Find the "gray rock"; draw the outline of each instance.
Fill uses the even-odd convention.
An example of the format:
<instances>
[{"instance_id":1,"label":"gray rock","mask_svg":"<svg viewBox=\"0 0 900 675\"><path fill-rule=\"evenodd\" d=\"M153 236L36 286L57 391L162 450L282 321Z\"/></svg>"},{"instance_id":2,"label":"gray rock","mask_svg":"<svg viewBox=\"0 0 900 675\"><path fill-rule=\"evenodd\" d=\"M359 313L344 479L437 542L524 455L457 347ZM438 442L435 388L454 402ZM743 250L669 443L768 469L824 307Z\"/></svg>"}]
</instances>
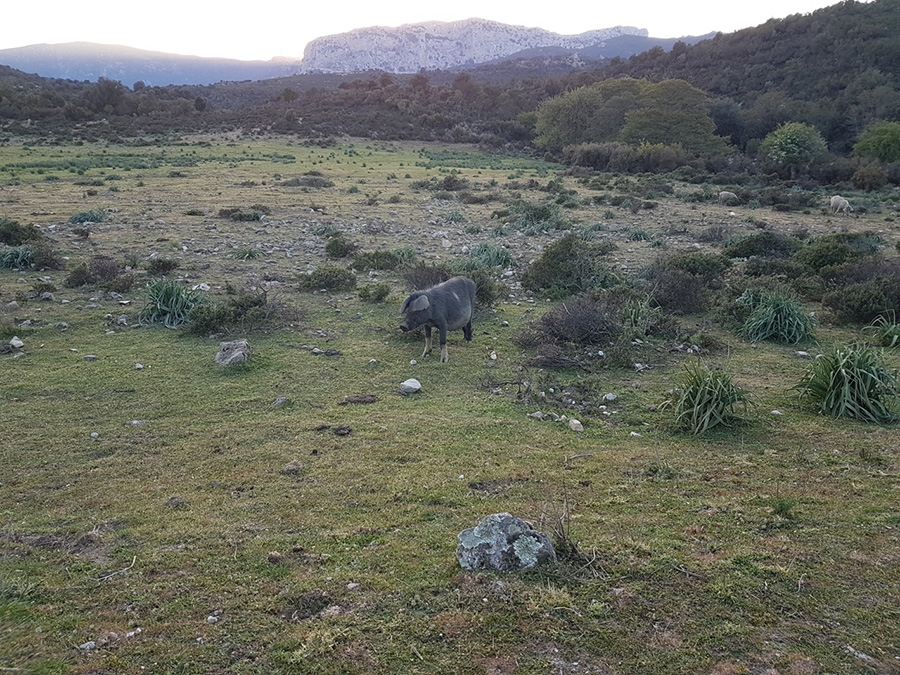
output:
<instances>
[{"instance_id":1,"label":"gray rock","mask_svg":"<svg viewBox=\"0 0 900 675\"><path fill-rule=\"evenodd\" d=\"M413 378L409 378L400 384L400 392L404 394L411 394L420 391L422 385L417 379Z\"/></svg>"},{"instance_id":2,"label":"gray rock","mask_svg":"<svg viewBox=\"0 0 900 675\"><path fill-rule=\"evenodd\" d=\"M533 529L527 523L506 513L488 515L475 527L460 532L458 536L457 556L460 566L467 570L488 569L507 571L530 569L538 565L557 561L557 556L552 543L547 535Z\"/></svg>"},{"instance_id":3,"label":"gray rock","mask_svg":"<svg viewBox=\"0 0 900 675\"><path fill-rule=\"evenodd\" d=\"M215 363L219 365L231 366L248 362L251 356L252 350L248 340L236 340L234 341L226 341L220 343L220 349L215 358Z\"/></svg>"},{"instance_id":4,"label":"gray rock","mask_svg":"<svg viewBox=\"0 0 900 675\"><path fill-rule=\"evenodd\" d=\"M612 402L616 401L618 398L617 394L612 393L608 393L603 396L603 400L606 402Z\"/></svg>"},{"instance_id":5,"label":"gray rock","mask_svg":"<svg viewBox=\"0 0 900 675\"><path fill-rule=\"evenodd\" d=\"M18 336L14 336L8 343L15 349L21 349L24 347L24 343Z\"/></svg>"},{"instance_id":6,"label":"gray rock","mask_svg":"<svg viewBox=\"0 0 900 675\"><path fill-rule=\"evenodd\" d=\"M85 361L97 361L98 357L92 354L88 354L83 357L84 362Z\"/></svg>"}]
</instances>

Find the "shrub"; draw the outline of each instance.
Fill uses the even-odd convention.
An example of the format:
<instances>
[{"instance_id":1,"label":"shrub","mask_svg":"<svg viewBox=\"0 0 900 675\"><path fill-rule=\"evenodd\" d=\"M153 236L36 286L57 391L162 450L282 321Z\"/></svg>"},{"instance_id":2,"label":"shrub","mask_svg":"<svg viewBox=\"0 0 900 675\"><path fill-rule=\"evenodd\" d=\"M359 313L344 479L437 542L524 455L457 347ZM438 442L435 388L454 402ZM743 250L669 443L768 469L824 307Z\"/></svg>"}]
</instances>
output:
<instances>
[{"instance_id":1,"label":"shrub","mask_svg":"<svg viewBox=\"0 0 900 675\"><path fill-rule=\"evenodd\" d=\"M199 292L191 291L177 281L158 280L147 286L148 301L138 316L141 323L161 324L169 328L175 328L187 322L189 318L191 310L204 299Z\"/></svg>"},{"instance_id":2,"label":"shrub","mask_svg":"<svg viewBox=\"0 0 900 675\"><path fill-rule=\"evenodd\" d=\"M808 272L807 268L801 264L792 260L788 260L777 258L753 258L748 260L743 270L746 275L751 277L774 276L783 277L789 279L796 279Z\"/></svg>"},{"instance_id":3,"label":"shrub","mask_svg":"<svg viewBox=\"0 0 900 675\"><path fill-rule=\"evenodd\" d=\"M267 301L267 295L265 291L259 292L249 292L244 291L232 294L224 301L196 303L188 312L188 331L198 335L208 335L219 332L228 332L231 328L260 313L259 318L265 318Z\"/></svg>"},{"instance_id":4,"label":"shrub","mask_svg":"<svg viewBox=\"0 0 900 675\"><path fill-rule=\"evenodd\" d=\"M562 304L555 305L540 318L526 327L514 341L518 346L533 347L549 343L561 346L572 343L581 346L605 346L613 342L622 333L621 306L607 297L596 297L589 294L582 294Z\"/></svg>"},{"instance_id":5,"label":"shrub","mask_svg":"<svg viewBox=\"0 0 900 675\"><path fill-rule=\"evenodd\" d=\"M730 258L750 258L756 256L762 257L789 258L802 247L802 243L793 237L770 231L750 235L728 244L723 249L723 254Z\"/></svg>"},{"instance_id":6,"label":"shrub","mask_svg":"<svg viewBox=\"0 0 900 675\"><path fill-rule=\"evenodd\" d=\"M63 281L63 285L68 288L78 288L93 283L93 277L86 263L81 263L72 269Z\"/></svg>"},{"instance_id":7,"label":"shrub","mask_svg":"<svg viewBox=\"0 0 900 675\"><path fill-rule=\"evenodd\" d=\"M832 352L818 355L795 388L799 393L800 400L812 403L819 413L837 418L849 418L876 424L892 423L897 421L896 404L900 391L900 382L895 374L886 370L881 351L865 345L848 345L835 348Z\"/></svg>"},{"instance_id":8,"label":"shrub","mask_svg":"<svg viewBox=\"0 0 900 675\"><path fill-rule=\"evenodd\" d=\"M366 286L360 289L359 294L360 299L366 302L379 303L384 302L390 294L390 286L385 283L380 283L374 285Z\"/></svg>"},{"instance_id":9,"label":"shrub","mask_svg":"<svg viewBox=\"0 0 900 675\"><path fill-rule=\"evenodd\" d=\"M475 282L476 286L476 306L486 308L494 306L501 298L507 296L509 291L506 285L493 278L486 269L480 268L465 274Z\"/></svg>"},{"instance_id":10,"label":"shrub","mask_svg":"<svg viewBox=\"0 0 900 675\"><path fill-rule=\"evenodd\" d=\"M349 241L342 232L333 232L329 237L325 247L325 251L328 256L334 258L341 258L346 257L353 253L357 248L356 244Z\"/></svg>"},{"instance_id":11,"label":"shrub","mask_svg":"<svg viewBox=\"0 0 900 675\"><path fill-rule=\"evenodd\" d=\"M685 365L685 371L673 392L673 396L662 404L664 409L673 409L675 427L694 434L698 434L718 426L729 426L743 419L736 413L739 406L746 411L748 406L748 393L734 384L732 376L721 370L711 369L698 361L693 361Z\"/></svg>"},{"instance_id":12,"label":"shrub","mask_svg":"<svg viewBox=\"0 0 900 675\"><path fill-rule=\"evenodd\" d=\"M43 239L43 235L34 225L22 226L16 221L4 217L0 219L0 243L15 247L31 242L39 241Z\"/></svg>"},{"instance_id":13,"label":"shrub","mask_svg":"<svg viewBox=\"0 0 900 675\"><path fill-rule=\"evenodd\" d=\"M173 259L157 257L150 259L147 263L147 272L152 276L163 276L173 271L179 266L179 262Z\"/></svg>"},{"instance_id":14,"label":"shrub","mask_svg":"<svg viewBox=\"0 0 900 675\"><path fill-rule=\"evenodd\" d=\"M554 203L544 203L534 204L519 199L511 204L508 210L508 214L503 221L529 235L533 235L554 230L567 229L570 225L560 210L560 206Z\"/></svg>"},{"instance_id":15,"label":"shrub","mask_svg":"<svg viewBox=\"0 0 900 675\"><path fill-rule=\"evenodd\" d=\"M548 297L559 298L604 286L613 281L614 277L598 259L609 248L598 247L584 241L573 233L569 233L545 249L540 257L523 272L521 281L524 288L534 292L545 293Z\"/></svg>"},{"instance_id":16,"label":"shrub","mask_svg":"<svg viewBox=\"0 0 900 675\"><path fill-rule=\"evenodd\" d=\"M427 289L451 278L454 274L445 266L428 265L423 263L420 263L409 268L404 274L407 289L411 291Z\"/></svg>"},{"instance_id":17,"label":"shrub","mask_svg":"<svg viewBox=\"0 0 900 675\"><path fill-rule=\"evenodd\" d=\"M356 254L352 263L352 267L357 270L365 272L371 270L395 270L400 264L400 258L396 253L388 251L372 251L370 252L361 252Z\"/></svg>"},{"instance_id":18,"label":"shrub","mask_svg":"<svg viewBox=\"0 0 900 675\"><path fill-rule=\"evenodd\" d=\"M315 291L323 289L331 291L352 290L356 287L356 276L351 269L334 265L324 265L315 270L310 274L303 276L299 279L298 287L302 291Z\"/></svg>"},{"instance_id":19,"label":"shrub","mask_svg":"<svg viewBox=\"0 0 900 675\"><path fill-rule=\"evenodd\" d=\"M753 342L768 340L789 344L796 344L811 338L816 323L814 317L804 311L798 301L777 292L764 292L750 301L752 308L751 313L741 328L741 333L744 338Z\"/></svg>"},{"instance_id":20,"label":"shrub","mask_svg":"<svg viewBox=\"0 0 900 675\"><path fill-rule=\"evenodd\" d=\"M681 270L702 280L707 284L714 284L731 264L730 260L722 255L697 251L689 251L672 255L662 259L661 264L666 268Z\"/></svg>"},{"instance_id":21,"label":"shrub","mask_svg":"<svg viewBox=\"0 0 900 675\"><path fill-rule=\"evenodd\" d=\"M853 284L825 293L822 298L822 304L833 312L838 323L868 323L874 320L877 316L900 306L900 279L875 278L863 283Z\"/></svg>"},{"instance_id":22,"label":"shrub","mask_svg":"<svg viewBox=\"0 0 900 675\"><path fill-rule=\"evenodd\" d=\"M107 256L101 255L93 256L90 262L89 269L93 281L97 283L106 283L114 281L123 271L123 268L113 259Z\"/></svg>"},{"instance_id":23,"label":"shrub","mask_svg":"<svg viewBox=\"0 0 900 675\"><path fill-rule=\"evenodd\" d=\"M853 253L848 245L836 241L816 240L799 250L794 256L794 260L817 273L823 268L842 264L852 257Z\"/></svg>"},{"instance_id":24,"label":"shrub","mask_svg":"<svg viewBox=\"0 0 900 675\"><path fill-rule=\"evenodd\" d=\"M271 213L271 209L265 205L255 204L246 208L240 207L233 207L219 210L218 216L228 218L237 221L259 221Z\"/></svg>"}]
</instances>

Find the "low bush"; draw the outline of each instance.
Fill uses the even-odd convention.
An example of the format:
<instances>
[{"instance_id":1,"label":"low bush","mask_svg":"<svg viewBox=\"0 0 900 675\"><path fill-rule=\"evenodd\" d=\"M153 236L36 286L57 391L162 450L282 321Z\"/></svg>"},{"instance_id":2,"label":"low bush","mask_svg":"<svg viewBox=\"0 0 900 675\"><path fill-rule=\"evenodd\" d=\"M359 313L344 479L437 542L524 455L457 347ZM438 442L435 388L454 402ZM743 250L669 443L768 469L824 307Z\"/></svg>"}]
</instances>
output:
<instances>
[{"instance_id":1,"label":"low bush","mask_svg":"<svg viewBox=\"0 0 900 675\"><path fill-rule=\"evenodd\" d=\"M389 251L356 252L351 266L358 271L366 272L372 270L393 270L400 266L400 258L396 253Z\"/></svg>"},{"instance_id":2,"label":"low bush","mask_svg":"<svg viewBox=\"0 0 900 675\"><path fill-rule=\"evenodd\" d=\"M745 275L752 277L761 277L765 276L780 277L788 279L796 279L808 273L808 268L801 264L790 259L776 258L753 258L748 260L743 269Z\"/></svg>"},{"instance_id":3,"label":"low bush","mask_svg":"<svg viewBox=\"0 0 900 675\"><path fill-rule=\"evenodd\" d=\"M738 409L747 410L749 400L747 392L734 384L732 376L722 370L711 369L698 361L693 361L685 365L685 370L674 390L671 398L664 402L662 408L671 410L674 417L673 423L676 428L695 434L701 433L719 426L730 426L745 419L738 414Z\"/></svg>"},{"instance_id":4,"label":"low bush","mask_svg":"<svg viewBox=\"0 0 900 675\"><path fill-rule=\"evenodd\" d=\"M326 255L332 258L341 258L349 256L357 249L357 245L348 240L342 232L336 231L329 236L325 246Z\"/></svg>"},{"instance_id":5,"label":"low bush","mask_svg":"<svg viewBox=\"0 0 900 675\"><path fill-rule=\"evenodd\" d=\"M385 301L389 295L391 289L389 285L385 283L377 283L379 284L365 286L359 290L359 298L365 302L380 303Z\"/></svg>"},{"instance_id":6,"label":"low bush","mask_svg":"<svg viewBox=\"0 0 900 675\"><path fill-rule=\"evenodd\" d=\"M741 328L741 335L746 339L753 342L769 340L787 344L795 344L811 339L816 323L814 317L804 311L799 302L779 292L763 292L755 297L751 295L747 296L747 302L751 307L751 312Z\"/></svg>"},{"instance_id":7,"label":"low bush","mask_svg":"<svg viewBox=\"0 0 900 675\"><path fill-rule=\"evenodd\" d=\"M206 336L214 333L229 332L237 326L242 326L248 320L263 320L266 316L267 295L265 291L257 292L242 291L232 293L223 301L203 302L193 305L188 312L188 323L187 330L193 334Z\"/></svg>"},{"instance_id":8,"label":"low bush","mask_svg":"<svg viewBox=\"0 0 900 675\"><path fill-rule=\"evenodd\" d=\"M13 220L4 217L0 219L0 244L6 244L7 246L16 247L27 243L41 241L44 237L42 233L33 225L24 226Z\"/></svg>"},{"instance_id":9,"label":"low bush","mask_svg":"<svg viewBox=\"0 0 900 675\"><path fill-rule=\"evenodd\" d=\"M770 231L765 231L760 233L750 235L729 243L723 248L723 254L730 258L750 258L755 257L778 258L788 258L795 254L803 245L798 239L790 236Z\"/></svg>"},{"instance_id":10,"label":"low bush","mask_svg":"<svg viewBox=\"0 0 900 675\"><path fill-rule=\"evenodd\" d=\"M536 260L523 272L521 280L523 287L535 293L541 293L552 298L560 298L613 284L617 279L598 259L609 251L609 247L603 244L595 245L582 239L573 233L569 233L556 242L546 247L541 256Z\"/></svg>"},{"instance_id":11,"label":"low bush","mask_svg":"<svg viewBox=\"0 0 900 675\"><path fill-rule=\"evenodd\" d=\"M848 285L825 293L822 297L822 304L834 314L835 321L841 324L866 324L874 320L877 316L900 307L900 279L876 278L862 283Z\"/></svg>"},{"instance_id":12,"label":"low bush","mask_svg":"<svg viewBox=\"0 0 900 675\"><path fill-rule=\"evenodd\" d=\"M419 263L408 268L403 276L407 289L411 291L427 289L451 278L453 274L447 266L439 265L428 265L424 263Z\"/></svg>"},{"instance_id":13,"label":"low bush","mask_svg":"<svg viewBox=\"0 0 900 675\"><path fill-rule=\"evenodd\" d=\"M838 347L829 353L818 355L795 388L798 392L801 402L810 402L820 414L838 418L849 418L876 424L894 423L898 420L897 403L900 392L900 384L895 373L887 371L881 351L866 345L847 345Z\"/></svg>"},{"instance_id":14,"label":"low bush","mask_svg":"<svg viewBox=\"0 0 900 675\"><path fill-rule=\"evenodd\" d=\"M527 326L514 341L517 345L524 347L534 347L544 344L552 343L561 346L568 344L583 346L607 346L613 343L623 331L620 303L613 301L606 297L598 297L588 294L582 294L562 304L555 305L541 317Z\"/></svg>"},{"instance_id":15,"label":"low bush","mask_svg":"<svg viewBox=\"0 0 900 675\"><path fill-rule=\"evenodd\" d=\"M147 272L152 276L163 276L173 271L178 268L180 263L176 260L167 258L158 257L149 259L146 265Z\"/></svg>"},{"instance_id":16,"label":"low bush","mask_svg":"<svg viewBox=\"0 0 900 675\"><path fill-rule=\"evenodd\" d=\"M356 276L351 269L334 265L324 265L314 270L311 274L299 277L298 288L302 291L314 291L321 290L336 291L353 290L356 286Z\"/></svg>"}]
</instances>

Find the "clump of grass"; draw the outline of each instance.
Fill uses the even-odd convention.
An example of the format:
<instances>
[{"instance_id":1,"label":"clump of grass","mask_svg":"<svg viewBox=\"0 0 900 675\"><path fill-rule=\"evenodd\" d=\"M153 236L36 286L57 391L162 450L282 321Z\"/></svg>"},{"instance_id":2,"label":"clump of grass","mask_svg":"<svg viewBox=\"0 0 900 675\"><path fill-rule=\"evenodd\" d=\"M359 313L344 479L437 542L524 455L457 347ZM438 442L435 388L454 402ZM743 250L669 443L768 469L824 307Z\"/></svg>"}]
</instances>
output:
<instances>
[{"instance_id":1,"label":"clump of grass","mask_svg":"<svg viewBox=\"0 0 900 675\"><path fill-rule=\"evenodd\" d=\"M803 310L799 302L777 291L757 294L743 294L737 302L751 306L751 313L742 326L740 332L744 338L753 342L768 340L788 344L796 344L811 338L816 324L815 318Z\"/></svg>"},{"instance_id":2,"label":"clump of grass","mask_svg":"<svg viewBox=\"0 0 900 675\"><path fill-rule=\"evenodd\" d=\"M0 249L0 268L13 269L24 269L32 264L34 251L32 247L27 245L23 245Z\"/></svg>"},{"instance_id":3,"label":"clump of grass","mask_svg":"<svg viewBox=\"0 0 900 675\"><path fill-rule=\"evenodd\" d=\"M818 355L795 388L799 393L800 400L812 403L820 414L838 418L849 418L876 424L894 423L898 420L897 403L900 392L900 381L895 374L886 369L882 353L873 347L866 345L851 344L835 348L832 352Z\"/></svg>"},{"instance_id":4,"label":"clump of grass","mask_svg":"<svg viewBox=\"0 0 900 675\"><path fill-rule=\"evenodd\" d=\"M553 244L549 245L538 259L527 268L522 276L522 284L527 290L543 293L550 297L559 298L608 285L616 280L613 274L597 259L611 250L606 244L595 245L587 243L573 233L569 233Z\"/></svg>"},{"instance_id":5,"label":"clump of grass","mask_svg":"<svg viewBox=\"0 0 900 675\"><path fill-rule=\"evenodd\" d=\"M451 266L454 272L465 273L480 269L503 268L512 265L512 257L508 250L502 246L488 242L484 242L474 246L467 255L454 261Z\"/></svg>"},{"instance_id":6,"label":"clump of grass","mask_svg":"<svg viewBox=\"0 0 900 675\"><path fill-rule=\"evenodd\" d=\"M879 315L865 330L870 331L874 333L876 343L883 347L892 348L900 346L900 324L897 320L896 313L892 310Z\"/></svg>"},{"instance_id":7,"label":"clump of grass","mask_svg":"<svg viewBox=\"0 0 900 675\"><path fill-rule=\"evenodd\" d=\"M203 300L203 296L198 292L190 290L176 281L159 280L150 284L147 289L148 298L147 303L139 315L139 319L142 323L153 324L161 324L168 328L176 328L184 324L189 320L191 310Z\"/></svg>"},{"instance_id":8,"label":"clump of grass","mask_svg":"<svg viewBox=\"0 0 900 675\"><path fill-rule=\"evenodd\" d=\"M70 217L69 223L74 224L95 223L104 222L107 217L107 211L100 209L94 209L92 210L84 211Z\"/></svg>"},{"instance_id":9,"label":"clump of grass","mask_svg":"<svg viewBox=\"0 0 900 675\"><path fill-rule=\"evenodd\" d=\"M252 248L240 248L232 251L229 255L232 259L239 260L249 260L258 258L261 255L259 250Z\"/></svg>"},{"instance_id":10,"label":"clump of grass","mask_svg":"<svg viewBox=\"0 0 900 675\"><path fill-rule=\"evenodd\" d=\"M528 235L535 235L553 230L568 229L569 221L564 217L559 206L554 203L542 203L534 204L521 200L517 200L511 204L508 211L505 215L504 221Z\"/></svg>"},{"instance_id":11,"label":"clump of grass","mask_svg":"<svg viewBox=\"0 0 900 675\"><path fill-rule=\"evenodd\" d=\"M341 258L349 256L357 249L357 245L347 239L343 232L336 231L327 235L328 239L325 247L325 251L328 256L334 258Z\"/></svg>"},{"instance_id":12,"label":"clump of grass","mask_svg":"<svg viewBox=\"0 0 900 675\"><path fill-rule=\"evenodd\" d=\"M269 306L266 292L237 291L229 286L230 295L224 301L204 302L196 304L189 310L188 315L189 322L188 327L189 332L199 335L208 335L218 332L228 332L234 327L239 325L245 327L246 322L265 321L273 308Z\"/></svg>"},{"instance_id":13,"label":"clump of grass","mask_svg":"<svg viewBox=\"0 0 900 675\"><path fill-rule=\"evenodd\" d=\"M673 410L675 427L696 435L718 426L730 426L743 419L737 412L738 407L747 410L749 400L747 392L734 384L732 376L724 371L710 368L698 361L692 361L685 366L685 371L671 398L664 402L662 408Z\"/></svg>"},{"instance_id":14,"label":"clump of grass","mask_svg":"<svg viewBox=\"0 0 900 675\"><path fill-rule=\"evenodd\" d=\"M334 265L325 265L299 279L298 286L301 291L314 291L323 289L331 291L352 290L356 287L356 276L351 269Z\"/></svg>"}]
</instances>

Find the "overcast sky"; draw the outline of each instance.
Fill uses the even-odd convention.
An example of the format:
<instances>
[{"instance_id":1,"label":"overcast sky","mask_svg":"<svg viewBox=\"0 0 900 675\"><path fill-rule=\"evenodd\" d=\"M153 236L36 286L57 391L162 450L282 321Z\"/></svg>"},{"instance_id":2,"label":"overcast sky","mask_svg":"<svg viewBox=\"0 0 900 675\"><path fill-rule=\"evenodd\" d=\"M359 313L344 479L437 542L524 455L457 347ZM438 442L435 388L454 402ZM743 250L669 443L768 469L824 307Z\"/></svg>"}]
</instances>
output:
<instances>
[{"instance_id":1,"label":"overcast sky","mask_svg":"<svg viewBox=\"0 0 900 675\"><path fill-rule=\"evenodd\" d=\"M544 0L456 0L438 2L351 0L294 0L290 2L255 1L239 3L204 0L158 0L132 3L119 0L44 0L33 4L24 0L3 0L0 49L36 44L82 41L119 45L178 54L267 60L276 56L301 57L306 43L315 38L370 26L394 26L425 21L453 21L476 17L519 26L537 27L568 35L621 25L648 29L650 37L669 38L720 31L726 33L761 24L771 18L781 18L835 4L835 0L747 0L738 2L715 0L586 0L556 2Z\"/></svg>"}]
</instances>

